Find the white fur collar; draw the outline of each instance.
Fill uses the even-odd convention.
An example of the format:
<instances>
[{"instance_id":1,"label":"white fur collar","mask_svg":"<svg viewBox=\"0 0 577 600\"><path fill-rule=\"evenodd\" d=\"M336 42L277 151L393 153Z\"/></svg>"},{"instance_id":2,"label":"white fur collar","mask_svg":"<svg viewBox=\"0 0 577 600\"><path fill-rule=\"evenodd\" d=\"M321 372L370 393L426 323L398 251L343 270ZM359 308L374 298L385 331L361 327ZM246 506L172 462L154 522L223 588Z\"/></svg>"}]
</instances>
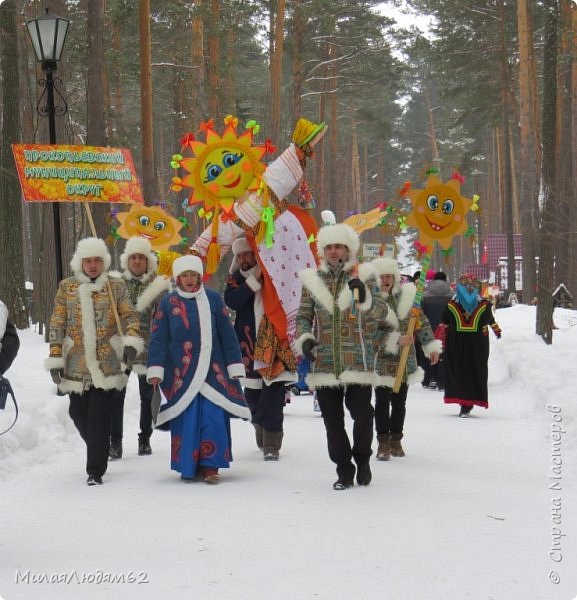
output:
<instances>
[{"instance_id":1,"label":"white fur collar","mask_svg":"<svg viewBox=\"0 0 577 600\"><path fill-rule=\"evenodd\" d=\"M127 281L132 280L138 280L142 283L145 284L151 280L155 277L155 273L147 271L140 277L136 277L132 274L128 268L122 272L122 278Z\"/></svg>"},{"instance_id":2,"label":"white fur collar","mask_svg":"<svg viewBox=\"0 0 577 600\"><path fill-rule=\"evenodd\" d=\"M416 293L416 287L414 283L410 282L402 285L400 291L392 296L396 302L396 308L395 312L397 317L400 321L404 320L408 316L413 304ZM382 293L383 297L387 299L389 298L389 294Z\"/></svg>"},{"instance_id":3,"label":"white fur collar","mask_svg":"<svg viewBox=\"0 0 577 600\"><path fill-rule=\"evenodd\" d=\"M108 272L105 271L93 281L83 272L77 273L75 276L76 280L80 283L80 288L86 287L89 289L90 293L95 292L100 292L105 286L108 280Z\"/></svg>"},{"instance_id":4,"label":"white fur collar","mask_svg":"<svg viewBox=\"0 0 577 600\"><path fill-rule=\"evenodd\" d=\"M171 291L171 284L170 279L159 274L143 291L137 299L135 308L138 312L142 313L154 303L161 296Z\"/></svg>"},{"instance_id":5,"label":"white fur collar","mask_svg":"<svg viewBox=\"0 0 577 600\"><path fill-rule=\"evenodd\" d=\"M331 292L326 286L325 282L320 277L316 269L311 268L303 270L299 273L299 277L302 283L319 304L320 304L332 315L334 311L334 298Z\"/></svg>"}]
</instances>

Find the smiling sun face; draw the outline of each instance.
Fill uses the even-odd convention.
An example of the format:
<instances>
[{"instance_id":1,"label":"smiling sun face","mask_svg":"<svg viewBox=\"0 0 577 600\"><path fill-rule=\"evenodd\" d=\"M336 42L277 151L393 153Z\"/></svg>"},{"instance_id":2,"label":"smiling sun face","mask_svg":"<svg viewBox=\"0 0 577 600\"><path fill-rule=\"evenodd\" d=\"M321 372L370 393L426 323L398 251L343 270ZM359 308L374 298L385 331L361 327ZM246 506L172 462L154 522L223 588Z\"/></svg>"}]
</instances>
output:
<instances>
[{"instance_id":1,"label":"smiling sun face","mask_svg":"<svg viewBox=\"0 0 577 600\"><path fill-rule=\"evenodd\" d=\"M444 183L435 175L430 175L425 189L411 189L407 194L412 203L412 211L407 217L407 224L419 229L419 241L423 244L428 245L436 240L442 248L447 249L451 246L453 236L464 233L467 229L466 214L470 209L472 204L471 200L460 195L460 183L456 178Z\"/></svg>"},{"instance_id":2,"label":"smiling sun face","mask_svg":"<svg viewBox=\"0 0 577 600\"><path fill-rule=\"evenodd\" d=\"M133 205L129 212L117 213L116 217L121 224L117 231L118 235L125 239L135 236L143 237L149 241L153 249L157 250L162 249L167 249L171 246L178 245L182 239L179 232L183 225L180 221L168 214L158 206L148 207L140 205Z\"/></svg>"},{"instance_id":3,"label":"smiling sun face","mask_svg":"<svg viewBox=\"0 0 577 600\"><path fill-rule=\"evenodd\" d=\"M234 124L228 124L225 128L222 137L212 129L208 129L206 135L206 143L196 140L189 141L189 146L195 157L182 159L179 164L190 173L182 178L181 185L194 188L188 204L203 203L206 211L219 206L227 213L231 210L235 201L241 198L248 189L258 189L260 177L264 170L264 166L260 161L266 150L264 146L252 146L252 130L247 130L238 137Z\"/></svg>"}]
</instances>

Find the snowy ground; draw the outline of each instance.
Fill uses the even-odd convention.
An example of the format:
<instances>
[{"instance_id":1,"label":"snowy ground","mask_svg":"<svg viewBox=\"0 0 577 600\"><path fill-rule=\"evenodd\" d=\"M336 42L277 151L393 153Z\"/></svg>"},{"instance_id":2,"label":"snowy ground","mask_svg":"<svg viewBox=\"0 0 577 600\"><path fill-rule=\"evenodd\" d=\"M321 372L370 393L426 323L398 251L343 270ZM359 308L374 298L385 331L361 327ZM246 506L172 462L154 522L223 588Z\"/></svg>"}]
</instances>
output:
<instances>
[{"instance_id":1,"label":"snowy ground","mask_svg":"<svg viewBox=\"0 0 577 600\"><path fill-rule=\"evenodd\" d=\"M154 433L152 457L136 456L138 406L136 381L130 381L125 420L125 458L110 464L103 487L85 486L84 449L67 415L67 398L58 397L41 365L48 348L33 330L21 331L22 349L9 374L22 410L16 428L0 438L0 482L3 500L0 515L0 596L6 600L121 598L142 600L166 598L202 600L284 599L475 600L572 600L577 595L577 371L577 312L557 310L554 345L547 347L534 335L535 308L520 306L496 311L503 333L501 341L491 340L490 410L475 409L470 419L458 419L456 407L443 406L441 394L414 386L410 389L404 444L408 456L385 463L372 462L373 484L341 492L331 490L336 475L327 455L323 422L313 410L311 396L294 397L286 409L285 442L279 463L265 463L254 446L250 423L233 422L235 461L218 486L183 482L169 468L169 434ZM9 422L9 410L0 413L0 431Z\"/></svg>"}]
</instances>

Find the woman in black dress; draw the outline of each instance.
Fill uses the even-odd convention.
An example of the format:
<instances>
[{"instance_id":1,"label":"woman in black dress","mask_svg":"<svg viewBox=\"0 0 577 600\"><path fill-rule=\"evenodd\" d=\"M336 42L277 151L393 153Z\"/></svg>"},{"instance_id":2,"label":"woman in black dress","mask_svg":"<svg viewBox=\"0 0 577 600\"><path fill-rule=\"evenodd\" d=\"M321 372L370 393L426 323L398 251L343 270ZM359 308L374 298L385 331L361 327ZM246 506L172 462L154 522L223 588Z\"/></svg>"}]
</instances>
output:
<instances>
[{"instance_id":1,"label":"woman in black dress","mask_svg":"<svg viewBox=\"0 0 577 600\"><path fill-rule=\"evenodd\" d=\"M442 321L446 326L445 346L444 350L445 362L445 388L444 403L449 404L459 404L461 408L459 417L467 417L475 405L488 408L488 398L487 389L489 346L488 331L490 326L497 338L501 338L501 331L493 316L491 304L479 295L480 283L469 276L462 276L458 282L455 295L449 302L443 316Z\"/></svg>"}]
</instances>

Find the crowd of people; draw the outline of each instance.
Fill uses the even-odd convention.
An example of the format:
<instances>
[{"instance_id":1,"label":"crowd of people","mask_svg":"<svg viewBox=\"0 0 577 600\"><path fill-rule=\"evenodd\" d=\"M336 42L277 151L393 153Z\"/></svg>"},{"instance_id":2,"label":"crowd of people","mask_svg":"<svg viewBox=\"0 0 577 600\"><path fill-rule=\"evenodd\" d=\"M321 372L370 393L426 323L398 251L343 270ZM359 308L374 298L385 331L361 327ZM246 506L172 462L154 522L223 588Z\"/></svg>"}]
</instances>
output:
<instances>
[{"instance_id":1,"label":"crowd of people","mask_svg":"<svg viewBox=\"0 0 577 600\"><path fill-rule=\"evenodd\" d=\"M171 467L186 481L200 480L215 485L233 460L230 419L236 417L251 423L265 461L279 461L284 432L285 391L297 378L295 365L299 360L311 364L305 382L315 393L326 431L328 454L336 469L335 491L371 484L371 459L375 434L377 439L376 459L381 462L406 455L402 445L409 385L417 384L443 391L445 404L458 404L461 418L469 415L473 406L487 407L488 330L501 337L490 303L481 297L479 281L463 275L452 289L442 271L431 276L419 306L418 282L405 281L393 256L358 263L359 235L349 225L332 221L321 226L316 239L318 262L298 272L300 288L290 362L267 320L263 304L267 282L258 253L245 235L237 237L231 245L233 258L223 295L203 286L204 262L199 254L182 255L172 263L172 278L157 274L157 257L147 239L130 238L120 257L120 272L111 271L111 255L104 241L94 237L80 240L70 263L72 275L59 283L49 328L49 357L45 364L60 393L69 395L69 414L86 446L87 485L101 485L110 460L122 459L123 416L126 387L131 371L137 373L140 397L138 455L151 455L150 439L154 428L171 431ZM7 369L19 346L16 331L8 320L7 308L0 303L1 374ZM281 364L274 372L261 361L263 345ZM345 406L353 420L352 440L346 430Z\"/></svg>"}]
</instances>

